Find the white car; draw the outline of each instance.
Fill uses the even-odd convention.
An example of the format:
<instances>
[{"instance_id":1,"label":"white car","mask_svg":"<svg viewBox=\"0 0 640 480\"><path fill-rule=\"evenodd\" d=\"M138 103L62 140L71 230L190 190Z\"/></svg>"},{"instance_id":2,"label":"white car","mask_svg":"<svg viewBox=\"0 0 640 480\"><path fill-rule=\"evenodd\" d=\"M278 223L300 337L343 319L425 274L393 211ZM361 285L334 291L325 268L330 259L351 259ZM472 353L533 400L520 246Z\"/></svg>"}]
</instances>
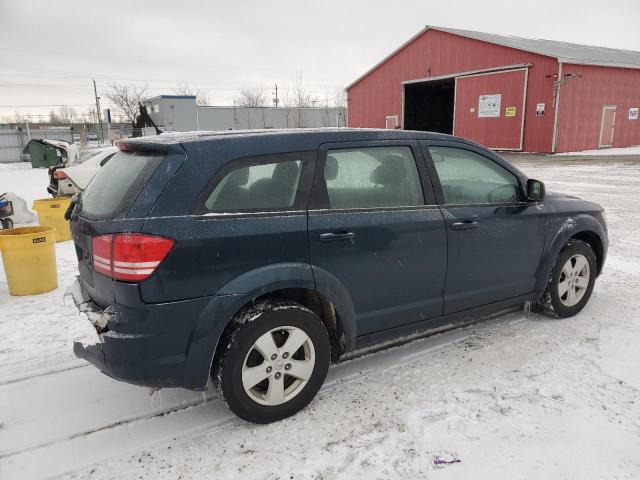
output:
<instances>
[{"instance_id":1,"label":"white car","mask_svg":"<svg viewBox=\"0 0 640 480\"><path fill-rule=\"evenodd\" d=\"M113 155L119 151L117 147L100 148L96 153L83 162L74 164L67 167L53 167L49 169L50 183L47 190L52 196L68 196L83 191L97 173L101 167L105 165Z\"/></svg>"}]
</instances>

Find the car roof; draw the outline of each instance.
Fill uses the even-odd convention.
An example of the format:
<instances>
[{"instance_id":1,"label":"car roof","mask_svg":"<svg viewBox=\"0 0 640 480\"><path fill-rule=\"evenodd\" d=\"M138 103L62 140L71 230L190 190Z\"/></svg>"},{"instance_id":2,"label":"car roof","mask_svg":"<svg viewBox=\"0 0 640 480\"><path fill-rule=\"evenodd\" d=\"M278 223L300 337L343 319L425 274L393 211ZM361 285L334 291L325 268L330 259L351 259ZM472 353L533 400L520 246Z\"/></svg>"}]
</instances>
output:
<instances>
[{"instance_id":1,"label":"car roof","mask_svg":"<svg viewBox=\"0 0 640 480\"><path fill-rule=\"evenodd\" d=\"M423 140L454 140L472 144L473 142L449 135L440 133L404 130L345 128L295 128L291 129L236 130L220 131L201 131L165 133L153 136L133 138L119 141L118 144L125 144L135 146L159 146L182 145L203 142L212 142L231 139L238 140L244 138L256 140L262 138L271 142L284 142L293 141L297 143L304 140L318 144L334 142L380 140L406 140L410 139Z\"/></svg>"}]
</instances>

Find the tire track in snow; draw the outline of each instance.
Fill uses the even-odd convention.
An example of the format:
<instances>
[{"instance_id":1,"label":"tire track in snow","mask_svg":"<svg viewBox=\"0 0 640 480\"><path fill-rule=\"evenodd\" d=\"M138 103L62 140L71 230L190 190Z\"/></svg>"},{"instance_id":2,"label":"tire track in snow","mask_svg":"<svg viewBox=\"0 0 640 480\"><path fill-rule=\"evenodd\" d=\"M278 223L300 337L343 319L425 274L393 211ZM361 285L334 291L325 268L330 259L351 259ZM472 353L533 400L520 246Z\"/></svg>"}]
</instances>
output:
<instances>
[{"instance_id":1,"label":"tire track in snow","mask_svg":"<svg viewBox=\"0 0 640 480\"><path fill-rule=\"evenodd\" d=\"M94 422L93 426L86 428L83 422L78 422L63 435L50 435L49 439L33 444L33 438L40 440L41 419L26 426L18 437L22 439L21 447L0 451L0 478L39 478L55 476L149 446L164 443L169 439L197 433L208 429L219 428L231 421L238 421L226 407L220 398L214 395L207 399L195 398L203 393L178 390L165 399L166 406L157 411L148 411L152 406L146 405L146 410L141 412L144 401L149 402L144 389L112 380L93 369L78 369L23 381L32 395L39 395L37 389L43 386L41 382L55 382L56 377L72 376L64 382L76 386L83 378L72 378L78 375L96 377L91 379L103 388L88 390L98 394L96 398L86 397L77 403L85 405L83 418L91 423L95 410L87 410L86 405L105 405L120 396L120 406L111 412L111 421ZM328 393L381 371L399 368L408 362L413 362L467 339L476 333L477 329L499 322L522 322L521 314L510 314L482 324L451 329L428 337L411 340L403 345L348 360L331 368L321 392ZM0 445L6 445L15 439L15 425L23 423L21 418L7 420L5 428L0 430ZM1 404L18 399L7 397L6 388L0 387ZM58 405L47 405L54 409L64 405L64 398L57 398ZM25 388L12 393L23 395ZM41 471L43 465L47 466L46 474ZM128 409L130 403L134 403L136 408ZM27 416L33 407L27 406ZM56 423L65 423L63 418ZM73 392L73 388L64 390Z\"/></svg>"},{"instance_id":2,"label":"tire track in snow","mask_svg":"<svg viewBox=\"0 0 640 480\"><path fill-rule=\"evenodd\" d=\"M6 380L0 380L0 387L6 385L20 382L32 379L33 378L62 373L67 371L76 369L81 368L85 368L91 366L91 365L84 362L80 364L76 364L61 368L57 369L53 369L36 372L20 377L10 378Z\"/></svg>"}]
</instances>

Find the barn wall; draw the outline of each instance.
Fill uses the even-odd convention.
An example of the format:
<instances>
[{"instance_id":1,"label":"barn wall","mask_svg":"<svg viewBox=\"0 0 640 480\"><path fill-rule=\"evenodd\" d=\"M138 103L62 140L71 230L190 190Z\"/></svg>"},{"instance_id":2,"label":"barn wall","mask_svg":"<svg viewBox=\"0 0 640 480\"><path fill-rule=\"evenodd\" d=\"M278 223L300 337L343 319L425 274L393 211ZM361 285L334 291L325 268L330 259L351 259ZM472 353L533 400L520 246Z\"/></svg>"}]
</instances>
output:
<instances>
[{"instance_id":1,"label":"barn wall","mask_svg":"<svg viewBox=\"0 0 640 480\"><path fill-rule=\"evenodd\" d=\"M464 137L483 144L491 148L517 150L521 149L522 111L526 71L520 70L463 77L457 79L456 88L456 95L454 135ZM480 117L478 110L478 99L480 95L501 93L500 117ZM515 108L515 116L506 116L506 108Z\"/></svg>"},{"instance_id":2,"label":"barn wall","mask_svg":"<svg viewBox=\"0 0 640 480\"><path fill-rule=\"evenodd\" d=\"M362 127L385 128L385 115L397 115L402 118L402 81L518 64L531 63L529 76L524 138L524 151L550 151L553 126L552 96L553 92L553 75L557 73L558 65L555 59L430 29L416 39L348 90L349 126ZM536 103L546 103L545 116L535 117Z\"/></svg>"},{"instance_id":3,"label":"barn wall","mask_svg":"<svg viewBox=\"0 0 640 480\"><path fill-rule=\"evenodd\" d=\"M559 105L557 143L556 152L577 151L598 148L603 106L612 105L617 106L613 147L623 147L640 144L640 120L628 120L629 107L640 107L640 70L580 65L563 64L563 74L580 73L581 77L567 82L561 88Z\"/></svg>"}]
</instances>

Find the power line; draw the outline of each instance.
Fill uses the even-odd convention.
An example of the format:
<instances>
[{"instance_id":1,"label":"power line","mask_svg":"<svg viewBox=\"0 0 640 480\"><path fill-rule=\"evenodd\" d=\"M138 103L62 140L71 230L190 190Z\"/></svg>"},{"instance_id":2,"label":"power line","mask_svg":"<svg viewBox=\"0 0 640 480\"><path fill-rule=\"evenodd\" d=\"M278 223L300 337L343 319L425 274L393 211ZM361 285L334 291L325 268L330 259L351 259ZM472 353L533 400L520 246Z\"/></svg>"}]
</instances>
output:
<instances>
[{"instance_id":1,"label":"power line","mask_svg":"<svg viewBox=\"0 0 640 480\"><path fill-rule=\"evenodd\" d=\"M0 105L0 108L20 108L41 107L56 107L63 106L74 107L78 107L91 106L91 104L66 104L40 104L18 105Z\"/></svg>"},{"instance_id":2,"label":"power line","mask_svg":"<svg viewBox=\"0 0 640 480\"><path fill-rule=\"evenodd\" d=\"M123 81L146 82L152 81L163 82L201 84L226 86L228 88L239 88L248 84L261 83L259 82L219 81L188 79L153 78L149 77L141 78L122 76L104 74L100 75L92 75L80 72L58 70L35 67L28 67L3 64L0 67L27 70L33 70L43 72L53 72L59 75L65 75L57 78L67 78L66 75L74 76L76 78L86 78L90 79L94 78L103 80L114 81ZM341 85L333 84L311 84L305 83L305 87L310 88L341 87ZM280 84L291 87L296 86L295 82L289 83L285 82ZM24 74L23 76L36 76L32 74ZM1 75L8 75L4 71ZM48 77L43 74L42 78ZM17 75L22 76L22 74Z\"/></svg>"}]
</instances>

